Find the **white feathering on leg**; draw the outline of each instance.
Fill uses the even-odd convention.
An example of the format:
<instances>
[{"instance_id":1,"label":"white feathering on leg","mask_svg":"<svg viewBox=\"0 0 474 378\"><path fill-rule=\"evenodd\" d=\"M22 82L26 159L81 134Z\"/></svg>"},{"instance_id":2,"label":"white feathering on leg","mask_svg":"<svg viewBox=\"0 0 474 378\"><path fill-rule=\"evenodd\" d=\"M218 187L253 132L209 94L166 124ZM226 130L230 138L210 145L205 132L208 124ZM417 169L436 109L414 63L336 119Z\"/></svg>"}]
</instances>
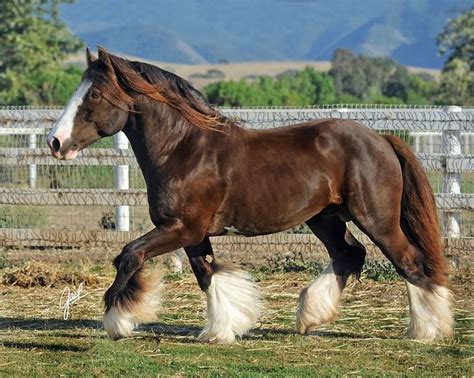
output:
<instances>
[{"instance_id":1,"label":"white feathering on leg","mask_svg":"<svg viewBox=\"0 0 474 378\"><path fill-rule=\"evenodd\" d=\"M452 296L451 292L445 287L436 285L432 290L423 289L406 282L408 291L410 310L410 324L407 333L408 337L426 341L432 341L439 338L452 336L454 322L451 308Z\"/></svg>"},{"instance_id":2,"label":"white feathering on leg","mask_svg":"<svg viewBox=\"0 0 474 378\"><path fill-rule=\"evenodd\" d=\"M104 315L103 320L103 325L106 331L109 338L113 340L117 340L121 338L128 337L132 336L132 332L136 325L132 315L128 312L124 311L116 306L112 306Z\"/></svg>"},{"instance_id":3,"label":"white feathering on leg","mask_svg":"<svg viewBox=\"0 0 474 378\"><path fill-rule=\"evenodd\" d=\"M207 311L208 323L199 335L200 340L208 342L223 343L230 343L234 341L236 335L241 336L247 332L257 321L259 317L261 304L259 291L257 286L248 273L242 270L222 268L211 277L211 283L206 291L207 301Z\"/></svg>"},{"instance_id":4,"label":"white feathering on leg","mask_svg":"<svg viewBox=\"0 0 474 378\"><path fill-rule=\"evenodd\" d=\"M161 302L161 294L163 286L161 282L161 275L158 270L141 279L145 282L138 301L129 303L126 307L116 306L112 306L109 310L105 312L103 319L103 325L110 339L117 340L124 337L130 337L133 330L137 325L152 322L156 319L156 314Z\"/></svg>"},{"instance_id":5,"label":"white feathering on leg","mask_svg":"<svg viewBox=\"0 0 474 378\"><path fill-rule=\"evenodd\" d=\"M339 276L334 273L332 261L317 278L307 287L301 291L297 311L297 316L296 327L299 334L306 334L319 325L332 321L337 316L337 306L342 292L345 286L347 276Z\"/></svg>"}]
</instances>

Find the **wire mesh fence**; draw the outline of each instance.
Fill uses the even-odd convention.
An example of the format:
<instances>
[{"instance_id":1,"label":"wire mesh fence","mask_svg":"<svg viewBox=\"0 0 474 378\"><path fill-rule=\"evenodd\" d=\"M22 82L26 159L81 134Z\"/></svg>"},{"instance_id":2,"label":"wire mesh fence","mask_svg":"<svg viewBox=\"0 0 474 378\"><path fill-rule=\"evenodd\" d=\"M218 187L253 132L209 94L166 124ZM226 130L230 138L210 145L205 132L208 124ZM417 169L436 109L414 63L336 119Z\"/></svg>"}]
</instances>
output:
<instances>
[{"instance_id":1,"label":"wire mesh fence","mask_svg":"<svg viewBox=\"0 0 474 378\"><path fill-rule=\"evenodd\" d=\"M103 244L127 242L152 227L148 214L145 183L132 152L120 137L103 139L82 152L75 161L56 161L51 157L45 142L46 134L60 114L61 109L1 108L0 116L0 245L19 245L76 246L93 243ZM240 122L242 126L258 129L280 127L319 118L332 118L353 119L377 131L395 133L412 146L426 170L435 193L444 237L451 241L448 248L469 253L474 235L474 169L473 165L474 109L453 107L394 107L337 105L323 108L305 108L221 109L227 116ZM231 248L248 248L253 243L276 247L283 245L294 248L312 243L304 235L307 230L303 226L285 233L252 242L223 237L217 241Z\"/></svg>"}]
</instances>

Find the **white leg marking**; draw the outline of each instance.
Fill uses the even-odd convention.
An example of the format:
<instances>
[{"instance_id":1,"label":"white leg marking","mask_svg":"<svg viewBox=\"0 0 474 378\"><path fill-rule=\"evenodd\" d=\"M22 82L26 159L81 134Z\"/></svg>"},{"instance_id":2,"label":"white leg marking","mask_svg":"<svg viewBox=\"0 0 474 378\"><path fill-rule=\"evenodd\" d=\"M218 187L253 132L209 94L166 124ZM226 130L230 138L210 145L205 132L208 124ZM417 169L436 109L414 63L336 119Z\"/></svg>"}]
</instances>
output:
<instances>
[{"instance_id":1,"label":"white leg marking","mask_svg":"<svg viewBox=\"0 0 474 378\"><path fill-rule=\"evenodd\" d=\"M334 273L332 261L317 278L307 287L301 291L297 312L296 330L301 334L307 334L316 327L322 324L332 321L337 316L337 306L342 292L345 286L347 280L347 276L339 276Z\"/></svg>"},{"instance_id":2,"label":"white leg marking","mask_svg":"<svg viewBox=\"0 0 474 378\"><path fill-rule=\"evenodd\" d=\"M74 123L74 119L79 107L82 103L85 96L92 85L92 80L87 79L81 82L81 83L67 105L59 118L56 122L51 130L48 135L48 139L50 139L54 136L63 141L67 140L71 135Z\"/></svg>"},{"instance_id":3,"label":"white leg marking","mask_svg":"<svg viewBox=\"0 0 474 378\"><path fill-rule=\"evenodd\" d=\"M208 323L199 335L200 340L207 342L224 343L230 343L234 341L236 335L241 336L247 332L257 321L259 317L261 304L259 291L257 286L248 273L241 270L224 268L214 273L211 279L211 283L206 292L207 300L207 309Z\"/></svg>"},{"instance_id":4,"label":"white leg marking","mask_svg":"<svg viewBox=\"0 0 474 378\"><path fill-rule=\"evenodd\" d=\"M439 338L452 336L454 322L451 308L452 294L446 287L436 285L432 291L423 289L406 282L407 286L410 309L410 324L407 333L407 337L428 341L432 341Z\"/></svg>"},{"instance_id":5,"label":"white leg marking","mask_svg":"<svg viewBox=\"0 0 474 378\"><path fill-rule=\"evenodd\" d=\"M128 306L114 306L105 313L103 319L103 325L110 339L116 340L125 337L130 337L134 328L139 324L149 323L156 320L156 312L160 305L161 301L161 294L163 286L161 282L161 275L159 271L155 271L148 276L141 278L145 283L140 295L139 301L128 303Z\"/></svg>"}]
</instances>

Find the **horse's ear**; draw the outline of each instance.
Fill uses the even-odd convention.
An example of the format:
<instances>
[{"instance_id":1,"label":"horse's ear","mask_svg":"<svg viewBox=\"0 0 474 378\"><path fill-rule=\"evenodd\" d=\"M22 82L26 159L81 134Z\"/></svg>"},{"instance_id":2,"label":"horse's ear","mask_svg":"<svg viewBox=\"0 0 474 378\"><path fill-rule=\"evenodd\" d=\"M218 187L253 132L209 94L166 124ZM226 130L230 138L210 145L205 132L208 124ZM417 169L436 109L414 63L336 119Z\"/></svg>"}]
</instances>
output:
<instances>
[{"instance_id":1,"label":"horse's ear","mask_svg":"<svg viewBox=\"0 0 474 378\"><path fill-rule=\"evenodd\" d=\"M86 55L87 65L90 66L90 64L97 60L97 57L93 54L91 53L89 48L87 46L86 49Z\"/></svg>"},{"instance_id":2,"label":"horse's ear","mask_svg":"<svg viewBox=\"0 0 474 378\"><path fill-rule=\"evenodd\" d=\"M99 61L103 62L106 66L112 70L113 70L112 61L111 63L110 57L108 53L103 47L99 46L97 46L98 53L98 57Z\"/></svg>"}]
</instances>

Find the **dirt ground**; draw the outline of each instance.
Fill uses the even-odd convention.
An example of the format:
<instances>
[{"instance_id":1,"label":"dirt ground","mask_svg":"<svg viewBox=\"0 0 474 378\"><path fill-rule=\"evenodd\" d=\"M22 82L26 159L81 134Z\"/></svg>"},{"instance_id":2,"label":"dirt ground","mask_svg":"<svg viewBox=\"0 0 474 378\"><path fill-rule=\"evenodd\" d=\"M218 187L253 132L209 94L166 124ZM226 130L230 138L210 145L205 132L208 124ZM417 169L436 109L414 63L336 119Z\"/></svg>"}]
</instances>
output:
<instances>
[{"instance_id":1,"label":"dirt ground","mask_svg":"<svg viewBox=\"0 0 474 378\"><path fill-rule=\"evenodd\" d=\"M155 376L159 375L236 376L394 375L426 376L455 375L472 376L474 356L472 344L474 300L470 273L460 273L452 277L451 286L454 293L456 325L454 339L428 344L405 339L404 335L408 322L406 289L403 282L381 274L379 281L369 279L363 275L361 281L352 279L345 290L338 319L308 336L299 336L294 332L295 312L299 291L314 277L311 269L285 272L285 265L271 262L250 268L263 293L264 309L260 322L247 336L232 345L211 345L198 342L197 335L205 323L205 298L188 269L183 274L164 274L163 302L155 323L141 326L133 337L116 342L107 339L101 325L103 293L113 280L114 272L110 263L115 251L26 251L4 251L0 263L0 376L103 375ZM83 282L81 299L71 305L68 319L64 320L64 310L59 307L60 297L67 286L74 293Z\"/></svg>"}]
</instances>

